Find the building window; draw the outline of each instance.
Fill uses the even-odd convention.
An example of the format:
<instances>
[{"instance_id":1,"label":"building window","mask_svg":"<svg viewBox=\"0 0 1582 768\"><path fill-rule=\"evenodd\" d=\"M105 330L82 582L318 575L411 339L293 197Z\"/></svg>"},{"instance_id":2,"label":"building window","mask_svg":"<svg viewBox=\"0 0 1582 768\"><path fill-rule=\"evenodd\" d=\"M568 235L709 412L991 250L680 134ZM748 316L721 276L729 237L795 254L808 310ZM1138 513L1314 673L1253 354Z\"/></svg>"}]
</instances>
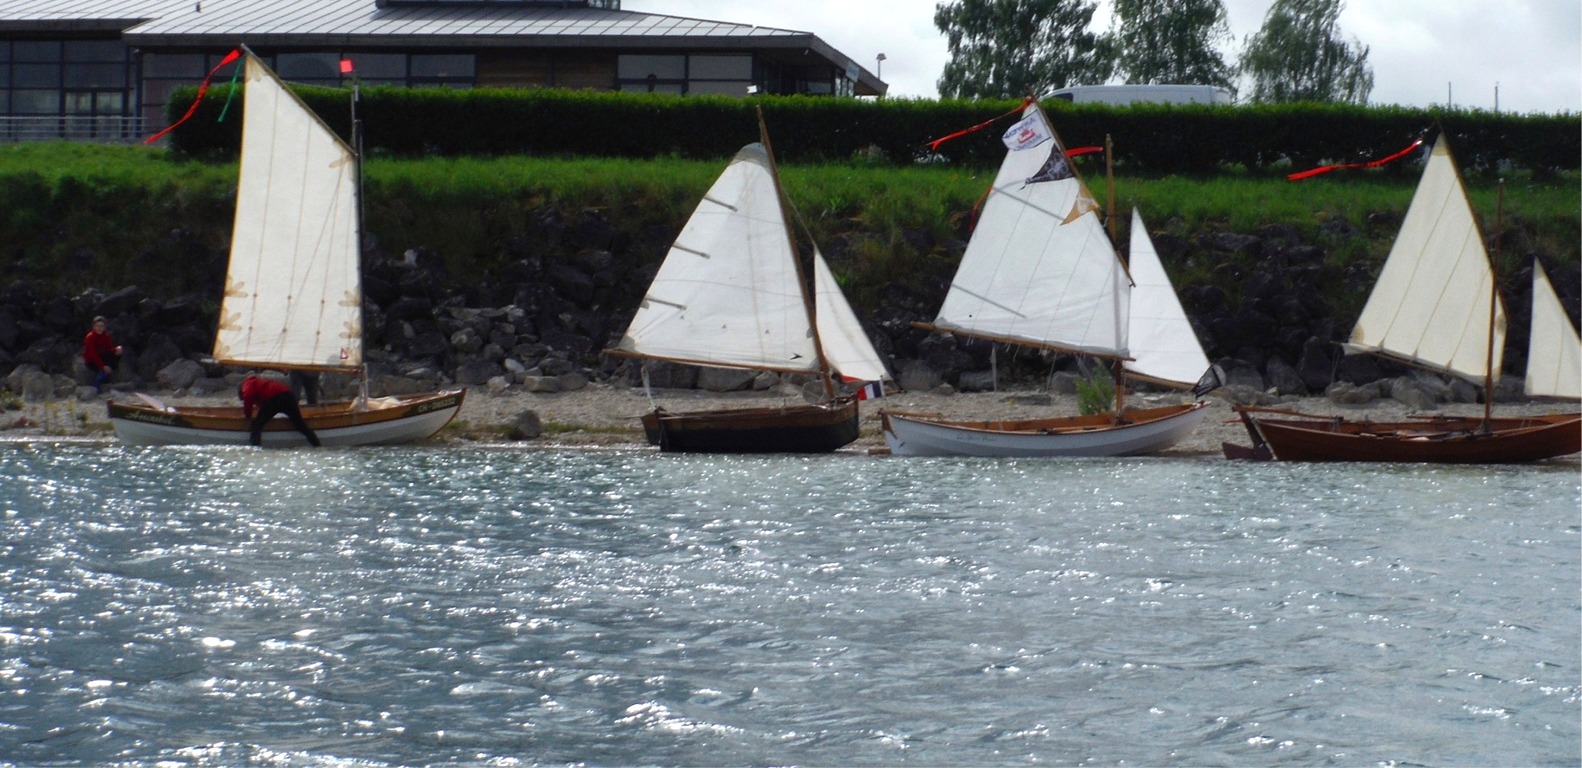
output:
<instances>
[{"instance_id":1,"label":"building window","mask_svg":"<svg viewBox=\"0 0 1582 768\"><path fill-rule=\"evenodd\" d=\"M626 92L650 92L684 94L709 94L745 96L754 83L754 57L749 54L700 54L680 55L628 54L617 57L617 88Z\"/></svg>"}]
</instances>

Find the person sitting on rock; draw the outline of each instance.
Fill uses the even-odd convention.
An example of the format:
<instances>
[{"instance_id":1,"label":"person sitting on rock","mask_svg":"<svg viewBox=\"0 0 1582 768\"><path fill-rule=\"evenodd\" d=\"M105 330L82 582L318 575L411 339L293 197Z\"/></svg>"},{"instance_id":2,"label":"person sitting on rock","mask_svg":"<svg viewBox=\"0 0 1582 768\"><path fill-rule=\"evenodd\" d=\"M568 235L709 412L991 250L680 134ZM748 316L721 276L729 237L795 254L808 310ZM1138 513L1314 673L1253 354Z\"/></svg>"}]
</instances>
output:
<instances>
[{"instance_id":1,"label":"person sitting on rock","mask_svg":"<svg viewBox=\"0 0 1582 768\"><path fill-rule=\"evenodd\" d=\"M274 416L284 413L312 446L320 446L319 439L303 418L296 396L286 384L254 374L248 374L238 388L238 395L242 402L243 417L250 419L250 445L260 446L263 428Z\"/></svg>"},{"instance_id":2,"label":"person sitting on rock","mask_svg":"<svg viewBox=\"0 0 1582 768\"><path fill-rule=\"evenodd\" d=\"M88 369L94 372L93 387L101 393L103 386L114 374L114 368L119 365L121 355L123 350L121 346L117 345L107 329L107 319L103 316L97 316L93 318L90 331L85 335L82 358Z\"/></svg>"}]
</instances>

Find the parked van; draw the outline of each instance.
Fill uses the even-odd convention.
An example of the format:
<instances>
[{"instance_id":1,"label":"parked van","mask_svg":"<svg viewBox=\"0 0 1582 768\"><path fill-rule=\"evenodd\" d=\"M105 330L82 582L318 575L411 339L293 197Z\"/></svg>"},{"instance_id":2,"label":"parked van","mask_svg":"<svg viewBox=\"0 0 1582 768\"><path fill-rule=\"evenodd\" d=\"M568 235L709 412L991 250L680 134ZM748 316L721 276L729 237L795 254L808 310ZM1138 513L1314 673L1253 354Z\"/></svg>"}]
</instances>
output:
<instances>
[{"instance_id":1,"label":"parked van","mask_svg":"<svg viewBox=\"0 0 1582 768\"><path fill-rule=\"evenodd\" d=\"M1188 104L1192 103L1230 105L1233 101L1231 92L1225 88L1203 85L1159 84L1120 84L1114 85L1080 86L1065 88L1054 91L1048 98L1076 103L1101 103L1119 105L1146 102L1169 104Z\"/></svg>"}]
</instances>

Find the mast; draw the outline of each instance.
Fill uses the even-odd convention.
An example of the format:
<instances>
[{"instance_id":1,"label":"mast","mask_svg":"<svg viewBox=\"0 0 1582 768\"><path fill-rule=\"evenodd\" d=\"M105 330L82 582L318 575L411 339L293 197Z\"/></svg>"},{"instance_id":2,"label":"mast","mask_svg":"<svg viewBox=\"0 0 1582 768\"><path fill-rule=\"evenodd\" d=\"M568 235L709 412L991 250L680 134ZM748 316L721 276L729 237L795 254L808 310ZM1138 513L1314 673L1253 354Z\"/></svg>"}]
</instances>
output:
<instances>
[{"instance_id":1,"label":"mast","mask_svg":"<svg viewBox=\"0 0 1582 768\"><path fill-rule=\"evenodd\" d=\"M1127 259L1121 258L1117 244L1117 223L1115 213L1115 183L1113 165L1113 142L1111 134L1106 134L1105 143L1106 176L1107 184L1107 216L1108 232L1112 248L1116 249L1117 259L1121 260L1123 267L1129 270ZM1119 424L1122 420L1122 413L1124 406L1125 371L1123 359L1111 359L1110 371L1114 387L1114 423Z\"/></svg>"},{"instance_id":2,"label":"mast","mask_svg":"<svg viewBox=\"0 0 1582 768\"><path fill-rule=\"evenodd\" d=\"M358 108L360 101L360 81L354 74L353 86L350 98L351 122L352 137L351 146L354 164L355 228L357 259L357 269L360 275L361 267L361 246L364 229L364 183L363 162L364 150L362 122ZM364 360L358 367L358 375L359 403L366 404L369 397L368 363Z\"/></svg>"},{"instance_id":3,"label":"mast","mask_svg":"<svg viewBox=\"0 0 1582 768\"><path fill-rule=\"evenodd\" d=\"M755 110L760 130L760 140L768 154L770 172L779 202L781 216L796 273L799 292L802 297L814 349L818 362L824 393L827 400L833 400L835 396L833 377L829 363L824 353L817 324L816 310L805 267L797 249L793 230L789 217L789 204L780 181L778 167L762 113L761 106L755 104Z\"/></svg>"},{"instance_id":4,"label":"mast","mask_svg":"<svg viewBox=\"0 0 1582 768\"><path fill-rule=\"evenodd\" d=\"M1496 309L1499 302L1498 267L1500 256L1500 238L1503 227L1503 213L1505 180L1501 178L1498 185L1495 232L1493 238L1493 252L1490 265L1491 290L1490 305L1488 320L1488 336L1485 360L1484 397L1485 401L1483 429L1489 431L1492 414L1492 401L1494 394L1493 352L1496 320Z\"/></svg>"}]
</instances>

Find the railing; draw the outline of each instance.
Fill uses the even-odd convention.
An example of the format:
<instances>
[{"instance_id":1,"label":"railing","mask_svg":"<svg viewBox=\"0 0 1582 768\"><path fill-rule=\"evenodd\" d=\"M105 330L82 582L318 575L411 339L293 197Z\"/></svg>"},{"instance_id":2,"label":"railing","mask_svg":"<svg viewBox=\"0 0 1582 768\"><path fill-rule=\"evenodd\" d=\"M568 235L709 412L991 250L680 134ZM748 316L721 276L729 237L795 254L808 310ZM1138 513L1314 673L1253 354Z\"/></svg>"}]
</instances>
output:
<instances>
[{"instance_id":1,"label":"railing","mask_svg":"<svg viewBox=\"0 0 1582 768\"><path fill-rule=\"evenodd\" d=\"M113 143L142 141L148 136L144 118L131 116L86 116L62 115L58 116L0 116L0 142L54 141L59 140Z\"/></svg>"}]
</instances>

